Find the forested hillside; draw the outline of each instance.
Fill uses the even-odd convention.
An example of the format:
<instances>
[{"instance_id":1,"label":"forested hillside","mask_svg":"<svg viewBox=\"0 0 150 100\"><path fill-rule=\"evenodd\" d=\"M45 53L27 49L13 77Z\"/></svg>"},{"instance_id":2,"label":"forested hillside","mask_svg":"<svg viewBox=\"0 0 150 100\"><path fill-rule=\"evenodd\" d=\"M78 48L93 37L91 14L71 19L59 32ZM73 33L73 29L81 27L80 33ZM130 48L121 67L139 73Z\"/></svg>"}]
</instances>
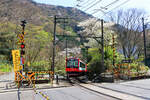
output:
<instances>
[{"instance_id":1,"label":"forested hillside","mask_svg":"<svg viewBox=\"0 0 150 100\"><path fill-rule=\"evenodd\" d=\"M79 10L75 9L74 8L57 6L42 4L37 3L31 0L0 0L0 57L1 61L0 63L7 63L8 61L12 62L11 50L15 49L19 49L18 36L18 34L22 32L22 28L20 25L22 20L26 20L27 22L25 29L26 34L25 36L26 58L25 63L27 64L28 62L32 64L30 65L38 68L40 65L40 69L42 67L47 68L49 69L51 65L50 62L51 62L52 50L52 45L54 25L53 22L54 21L53 16L56 15L63 17L69 17L68 24L66 24L66 29L64 32L63 27L63 23L57 24L56 34L71 34L76 35L75 30L76 32L76 27L78 22L93 17ZM61 41L62 42L58 44L56 48L56 52L58 52L64 49L65 47L65 42ZM71 41L69 45L73 47L77 42L78 41Z\"/></svg>"},{"instance_id":2,"label":"forested hillside","mask_svg":"<svg viewBox=\"0 0 150 100\"><path fill-rule=\"evenodd\" d=\"M67 16L72 18L77 22L88 18L91 17L91 16L81 11L74 8L68 7L57 6L42 4L37 3L31 0L1 0L0 3L0 20L3 21L9 21L17 23L21 21L20 20L26 19L28 22L36 25L40 25L50 20L51 18L51 16L58 15L62 16Z\"/></svg>"}]
</instances>

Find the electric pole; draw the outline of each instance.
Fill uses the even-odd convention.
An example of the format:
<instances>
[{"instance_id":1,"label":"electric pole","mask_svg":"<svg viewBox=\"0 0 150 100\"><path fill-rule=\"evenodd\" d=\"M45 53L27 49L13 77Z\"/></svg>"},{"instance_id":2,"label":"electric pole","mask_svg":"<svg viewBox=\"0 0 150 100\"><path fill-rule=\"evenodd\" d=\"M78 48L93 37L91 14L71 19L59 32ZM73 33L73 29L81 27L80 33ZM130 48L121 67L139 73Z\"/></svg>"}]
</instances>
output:
<instances>
[{"instance_id":1,"label":"electric pole","mask_svg":"<svg viewBox=\"0 0 150 100\"><path fill-rule=\"evenodd\" d=\"M56 36L56 23L57 25L56 21L57 17L56 19L56 14L54 17L54 27L53 40L53 54L52 63L51 70L54 74L55 61L55 46L56 42L55 44Z\"/></svg>"},{"instance_id":2,"label":"electric pole","mask_svg":"<svg viewBox=\"0 0 150 100\"><path fill-rule=\"evenodd\" d=\"M102 47L102 70L104 67L104 36L103 23L104 22L102 18L101 23L101 34L102 34L101 38L101 42L102 44L101 43Z\"/></svg>"},{"instance_id":3,"label":"electric pole","mask_svg":"<svg viewBox=\"0 0 150 100\"><path fill-rule=\"evenodd\" d=\"M66 60L67 58L68 53L67 48L68 47L67 40L67 36L66 38L66 42L65 40L66 44L65 42L66 48ZM65 19L66 20L65 18L64 20L63 24L64 22L64 27L63 28L64 30L63 35L65 35L66 23Z\"/></svg>"},{"instance_id":4,"label":"electric pole","mask_svg":"<svg viewBox=\"0 0 150 100\"><path fill-rule=\"evenodd\" d=\"M65 18L59 17L55 15L54 18L54 27L53 40L53 50L52 63L51 70L54 74L55 70L55 54L56 40L56 27L57 23L65 23L63 24L68 23L64 20L69 18ZM62 20L64 21L61 21ZM65 25L64 26L65 28Z\"/></svg>"},{"instance_id":5,"label":"electric pole","mask_svg":"<svg viewBox=\"0 0 150 100\"><path fill-rule=\"evenodd\" d=\"M143 35L144 47L144 58L145 56L144 62L145 60L145 65L147 65L147 60L146 62L147 58L146 47L146 43L145 30L145 24L144 26L145 22L144 24L144 18L142 18L143 30Z\"/></svg>"}]
</instances>

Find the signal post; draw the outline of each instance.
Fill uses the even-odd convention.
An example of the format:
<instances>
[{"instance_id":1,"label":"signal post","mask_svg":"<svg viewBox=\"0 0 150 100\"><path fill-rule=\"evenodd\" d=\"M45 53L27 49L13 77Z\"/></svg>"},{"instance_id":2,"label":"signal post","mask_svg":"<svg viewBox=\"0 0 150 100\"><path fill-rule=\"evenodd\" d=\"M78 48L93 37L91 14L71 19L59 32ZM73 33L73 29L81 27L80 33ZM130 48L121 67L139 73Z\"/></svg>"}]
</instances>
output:
<instances>
[{"instance_id":1,"label":"signal post","mask_svg":"<svg viewBox=\"0 0 150 100\"><path fill-rule=\"evenodd\" d=\"M113 53L113 67L115 64L115 56L116 58L115 51L115 41L114 34L112 35L112 39L113 45L112 43Z\"/></svg>"},{"instance_id":2,"label":"signal post","mask_svg":"<svg viewBox=\"0 0 150 100\"><path fill-rule=\"evenodd\" d=\"M26 21L24 20L22 21L20 22L22 22L21 27L22 25L22 34L20 34L21 36L21 40L20 38L21 42L20 40L21 46L20 44L21 50L21 60L22 72L24 70L25 64L24 66L25 56L25 43L24 39L25 31L24 33Z\"/></svg>"},{"instance_id":3,"label":"signal post","mask_svg":"<svg viewBox=\"0 0 150 100\"><path fill-rule=\"evenodd\" d=\"M24 19L22 22L21 20L22 32L23 33L18 34L19 42L20 50L12 50L13 61L15 74L15 81L17 82L18 80L18 89L20 87L20 83L22 79L19 77L19 73L18 73L19 71L22 75L24 69L24 65L25 55L25 42L24 38L25 32L24 33L26 21Z\"/></svg>"}]
</instances>

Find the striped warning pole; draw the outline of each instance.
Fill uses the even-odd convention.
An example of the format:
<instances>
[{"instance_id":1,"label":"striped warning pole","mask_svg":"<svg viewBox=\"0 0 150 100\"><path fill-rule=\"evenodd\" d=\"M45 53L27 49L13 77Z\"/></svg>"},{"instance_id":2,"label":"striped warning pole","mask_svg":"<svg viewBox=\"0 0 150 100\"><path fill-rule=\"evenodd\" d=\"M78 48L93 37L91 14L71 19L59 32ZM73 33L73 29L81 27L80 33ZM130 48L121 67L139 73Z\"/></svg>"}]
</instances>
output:
<instances>
[{"instance_id":1,"label":"striped warning pole","mask_svg":"<svg viewBox=\"0 0 150 100\"><path fill-rule=\"evenodd\" d=\"M115 43L114 34L112 34L112 40L113 44L112 42L113 52L113 67L115 64Z\"/></svg>"},{"instance_id":2,"label":"striped warning pole","mask_svg":"<svg viewBox=\"0 0 150 100\"><path fill-rule=\"evenodd\" d=\"M49 97L44 94L45 93L39 92L46 100L50 100Z\"/></svg>"},{"instance_id":3,"label":"striped warning pole","mask_svg":"<svg viewBox=\"0 0 150 100\"><path fill-rule=\"evenodd\" d=\"M116 72L114 73L117 78L118 73L117 75L117 70L115 68L115 45L114 41L115 43L114 34L112 34L112 42L113 54L113 72Z\"/></svg>"},{"instance_id":4,"label":"striped warning pole","mask_svg":"<svg viewBox=\"0 0 150 100\"><path fill-rule=\"evenodd\" d=\"M37 92L37 90L35 84L35 82L33 85L32 80L33 79L35 79L30 77L29 76L29 80L33 89L36 94L40 94L41 96L47 100L50 100L48 96L41 92Z\"/></svg>"}]
</instances>

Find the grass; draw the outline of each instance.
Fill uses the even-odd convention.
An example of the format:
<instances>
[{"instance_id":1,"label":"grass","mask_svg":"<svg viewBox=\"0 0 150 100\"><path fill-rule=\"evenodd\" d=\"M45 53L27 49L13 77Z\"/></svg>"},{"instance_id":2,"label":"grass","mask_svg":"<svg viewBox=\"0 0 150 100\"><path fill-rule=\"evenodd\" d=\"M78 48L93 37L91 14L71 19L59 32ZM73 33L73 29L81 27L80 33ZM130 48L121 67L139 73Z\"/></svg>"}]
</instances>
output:
<instances>
[{"instance_id":1,"label":"grass","mask_svg":"<svg viewBox=\"0 0 150 100\"><path fill-rule=\"evenodd\" d=\"M0 72L11 72L13 68L11 64L4 63L0 63Z\"/></svg>"}]
</instances>

